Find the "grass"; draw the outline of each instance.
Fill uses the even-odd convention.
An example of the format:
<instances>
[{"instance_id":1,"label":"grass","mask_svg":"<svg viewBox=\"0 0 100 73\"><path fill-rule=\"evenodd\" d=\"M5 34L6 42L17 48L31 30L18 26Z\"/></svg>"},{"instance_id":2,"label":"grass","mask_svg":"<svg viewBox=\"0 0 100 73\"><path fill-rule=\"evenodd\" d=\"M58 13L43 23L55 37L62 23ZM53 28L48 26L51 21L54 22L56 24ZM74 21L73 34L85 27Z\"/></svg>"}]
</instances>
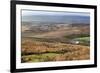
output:
<instances>
[{"instance_id":1,"label":"grass","mask_svg":"<svg viewBox=\"0 0 100 73\"><path fill-rule=\"evenodd\" d=\"M79 41L81 45L85 45L89 46L90 44L90 37L79 37L81 38L76 38L74 39Z\"/></svg>"},{"instance_id":2,"label":"grass","mask_svg":"<svg viewBox=\"0 0 100 73\"><path fill-rule=\"evenodd\" d=\"M90 46L90 35L88 34L75 34L68 36L64 36L67 40L77 41L81 42L78 44L80 45ZM70 42L71 41L69 41L69 42Z\"/></svg>"},{"instance_id":3,"label":"grass","mask_svg":"<svg viewBox=\"0 0 100 73\"><path fill-rule=\"evenodd\" d=\"M35 62L40 62L45 61L43 62L48 61L52 61L54 59L52 58L56 56L60 54L52 53L48 53L44 54L40 54L36 55L37 54L32 55L24 56L21 58L25 60L26 57L26 61ZM28 59L27 60L27 58L28 58Z\"/></svg>"},{"instance_id":4,"label":"grass","mask_svg":"<svg viewBox=\"0 0 100 73\"><path fill-rule=\"evenodd\" d=\"M77 40L84 41L90 41L90 37L82 37L78 38L74 38Z\"/></svg>"},{"instance_id":5,"label":"grass","mask_svg":"<svg viewBox=\"0 0 100 73\"><path fill-rule=\"evenodd\" d=\"M64 35L65 38L70 39L77 38L88 37L91 35L87 34L71 34L73 35L65 36Z\"/></svg>"}]
</instances>

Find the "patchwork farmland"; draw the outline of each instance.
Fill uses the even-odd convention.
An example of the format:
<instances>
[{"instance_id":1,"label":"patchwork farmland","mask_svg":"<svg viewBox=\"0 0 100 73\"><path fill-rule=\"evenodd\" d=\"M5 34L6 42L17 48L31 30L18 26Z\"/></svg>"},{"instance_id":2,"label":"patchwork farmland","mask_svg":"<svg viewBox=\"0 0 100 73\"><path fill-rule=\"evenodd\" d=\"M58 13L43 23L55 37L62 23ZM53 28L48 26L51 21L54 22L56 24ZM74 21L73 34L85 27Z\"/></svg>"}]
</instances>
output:
<instances>
[{"instance_id":1,"label":"patchwork farmland","mask_svg":"<svg viewBox=\"0 0 100 73\"><path fill-rule=\"evenodd\" d=\"M89 24L82 24L84 23L76 24L49 24L51 23L46 24L42 23L40 24L36 24L28 22L22 22L22 29L21 34L22 32L21 41L22 41L21 44L21 61L22 63L31 62L41 62L58 61L65 61L82 60L86 60L90 59L90 29ZM32 25L34 24L34 26Z\"/></svg>"}]
</instances>

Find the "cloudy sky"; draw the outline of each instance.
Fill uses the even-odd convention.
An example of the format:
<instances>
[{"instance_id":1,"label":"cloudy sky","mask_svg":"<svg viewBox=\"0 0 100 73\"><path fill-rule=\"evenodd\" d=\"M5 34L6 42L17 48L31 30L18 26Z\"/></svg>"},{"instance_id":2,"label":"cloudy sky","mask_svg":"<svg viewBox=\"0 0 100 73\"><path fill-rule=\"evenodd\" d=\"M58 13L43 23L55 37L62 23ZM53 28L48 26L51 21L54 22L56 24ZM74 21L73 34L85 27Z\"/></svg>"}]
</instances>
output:
<instances>
[{"instance_id":1,"label":"cloudy sky","mask_svg":"<svg viewBox=\"0 0 100 73\"><path fill-rule=\"evenodd\" d=\"M59 12L51 11L53 12L49 11L39 11L27 10L22 10L22 15L24 16L37 15L72 15L85 16L89 16L89 13L79 12Z\"/></svg>"},{"instance_id":2,"label":"cloudy sky","mask_svg":"<svg viewBox=\"0 0 100 73\"><path fill-rule=\"evenodd\" d=\"M22 10L22 21L26 21L31 22L31 21L34 22L38 21L36 22L48 22L51 23L49 22L56 23L89 23L90 21L90 14L85 12L86 13L80 12L63 12L49 11L41 11L27 10Z\"/></svg>"}]
</instances>

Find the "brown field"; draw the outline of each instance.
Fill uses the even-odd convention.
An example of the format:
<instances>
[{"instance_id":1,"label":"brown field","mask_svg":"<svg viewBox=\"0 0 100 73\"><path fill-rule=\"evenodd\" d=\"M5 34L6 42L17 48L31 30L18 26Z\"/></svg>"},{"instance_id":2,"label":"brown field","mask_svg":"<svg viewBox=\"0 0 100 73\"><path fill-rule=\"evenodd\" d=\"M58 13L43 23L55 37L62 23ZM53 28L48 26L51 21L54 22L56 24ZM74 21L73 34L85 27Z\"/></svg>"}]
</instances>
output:
<instances>
[{"instance_id":1,"label":"brown field","mask_svg":"<svg viewBox=\"0 0 100 73\"><path fill-rule=\"evenodd\" d=\"M45 42L33 41L29 39L24 39L26 40L22 41L22 51L21 49L22 53L22 62L38 62L53 61L63 61L67 60L65 61L70 60L85 60L90 58L90 48L88 46L76 45L61 43L58 42L54 43Z\"/></svg>"}]
</instances>

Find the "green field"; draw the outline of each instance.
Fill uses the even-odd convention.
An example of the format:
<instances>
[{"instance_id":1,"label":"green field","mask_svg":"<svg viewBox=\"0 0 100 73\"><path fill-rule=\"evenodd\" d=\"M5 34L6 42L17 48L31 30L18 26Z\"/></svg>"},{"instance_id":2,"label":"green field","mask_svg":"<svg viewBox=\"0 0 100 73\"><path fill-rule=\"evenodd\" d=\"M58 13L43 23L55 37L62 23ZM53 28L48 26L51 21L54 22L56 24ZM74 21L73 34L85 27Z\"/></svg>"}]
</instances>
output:
<instances>
[{"instance_id":1,"label":"green field","mask_svg":"<svg viewBox=\"0 0 100 73\"><path fill-rule=\"evenodd\" d=\"M78 40L83 41L90 41L90 37L83 37L79 38L75 38Z\"/></svg>"},{"instance_id":2,"label":"green field","mask_svg":"<svg viewBox=\"0 0 100 73\"><path fill-rule=\"evenodd\" d=\"M89 46L90 44L90 35L88 34L73 34L75 35L68 36L64 36L67 40L72 41L78 41L79 43L77 44L82 45L84 45Z\"/></svg>"},{"instance_id":3,"label":"green field","mask_svg":"<svg viewBox=\"0 0 100 73\"><path fill-rule=\"evenodd\" d=\"M53 58L58 55L59 55L61 54L51 53L45 53L43 54L37 54L25 56L22 57L23 61L36 62L42 62L45 61L43 62L48 61L53 61L54 59Z\"/></svg>"},{"instance_id":4,"label":"green field","mask_svg":"<svg viewBox=\"0 0 100 73\"><path fill-rule=\"evenodd\" d=\"M90 44L90 37L78 37L80 38L76 38L74 39L79 41L81 45L85 45L89 46Z\"/></svg>"}]
</instances>

